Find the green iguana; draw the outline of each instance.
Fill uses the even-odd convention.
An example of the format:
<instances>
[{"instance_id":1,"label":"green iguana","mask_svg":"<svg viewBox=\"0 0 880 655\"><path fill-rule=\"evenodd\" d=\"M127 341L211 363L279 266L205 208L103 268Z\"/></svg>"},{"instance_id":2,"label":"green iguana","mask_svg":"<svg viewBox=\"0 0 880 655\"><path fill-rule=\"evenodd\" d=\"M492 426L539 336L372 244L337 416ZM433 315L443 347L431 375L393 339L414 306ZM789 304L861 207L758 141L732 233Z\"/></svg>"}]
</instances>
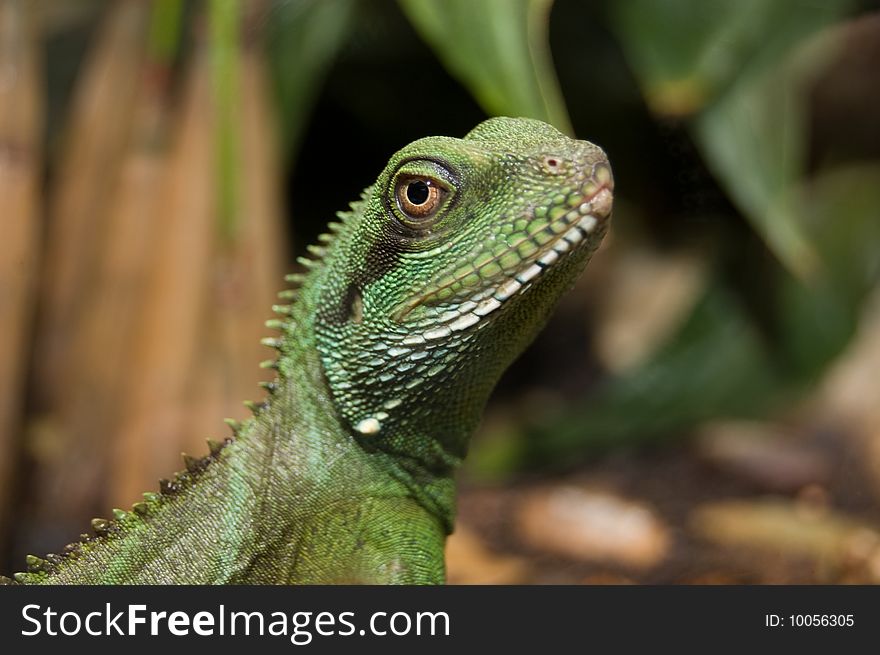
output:
<instances>
[{"instance_id":1,"label":"green iguana","mask_svg":"<svg viewBox=\"0 0 880 655\"><path fill-rule=\"evenodd\" d=\"M445 580L444 541L454 526L454 475L497 378L541 329L560 295L571 285L602 239L612 207L612 176L605 154L596 145L568 138L541 121L495 117L480 124L463 139L429 136L396 152L377 180L321 240L305 275L290 276L300 288L282 293L293 304L275 307L282 320L269 322L282 336L266 342L278 349L277 378L266 400L221 444L209 442L210 454L200 459L186 458L186 469L127 511L115 510L113 520L94 519L94 534L44 559L28 556L28 572L14 574L19 583L441 583ZM340 159L340 171L351 164Z\"/></svg>"}]
</instances>

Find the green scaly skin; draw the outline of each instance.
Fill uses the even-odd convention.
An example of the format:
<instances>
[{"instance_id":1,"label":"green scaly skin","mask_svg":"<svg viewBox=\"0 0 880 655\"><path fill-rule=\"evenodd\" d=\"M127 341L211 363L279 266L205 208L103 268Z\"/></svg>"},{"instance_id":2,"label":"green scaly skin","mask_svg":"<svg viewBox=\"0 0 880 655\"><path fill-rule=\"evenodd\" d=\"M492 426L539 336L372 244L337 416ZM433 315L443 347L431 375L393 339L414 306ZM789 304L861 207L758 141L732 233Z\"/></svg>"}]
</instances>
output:
<instances>
[{"instance_id":1,"label":"green scaly skin","mask_svg":"<svg viewBox=\"0 0 880 655\"><path fill-rule=\"evenodd\" d=\"M455 518L453 473L465 454L486 400L502 372L538 333L561 294L570 286L602 239L610 215L613 185L606 157L596 145L566 137L541 121L496 117L482 123L463 139L432 137L416 141L395 154L377 180L326 235L298 289L292 305L279 307L281 339L267 341L279 349L278 378L264 404L222 444L211 443L211 453L200 460L187 459L187 469L128 511L115 510L115 519L93 521L96 535L66 547L64 554L28 558L28 572L14 575L18 583L440 583L445 580L444 543ZM340 172L351 164L340 159Z\"/></svg>"}]
</instances>

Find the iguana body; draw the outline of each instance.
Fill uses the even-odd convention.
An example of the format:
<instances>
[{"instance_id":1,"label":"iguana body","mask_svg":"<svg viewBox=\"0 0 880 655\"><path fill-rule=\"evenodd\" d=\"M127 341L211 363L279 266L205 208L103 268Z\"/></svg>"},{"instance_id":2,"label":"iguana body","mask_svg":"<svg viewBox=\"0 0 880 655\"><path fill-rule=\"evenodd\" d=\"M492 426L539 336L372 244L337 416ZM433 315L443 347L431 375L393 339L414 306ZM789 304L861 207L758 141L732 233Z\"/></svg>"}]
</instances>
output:
<instances>
[{"instance_id":1,"label":"iguana body","mask_svg":"<svg viewBox=\"0 0 880 655\"><path fill-rule=\"evenodd\" d=\"M28 558L29 572L16 574L15 581L31 583L439 583L445 579L443 547L454 521L454 474L496 379L539 331L561 293L570 286L601 240L611 208L611 174L604 155L597 146L567 138L545 124L533 120L497 118L482 123L462 140L442 137L420 139L396 153L378 179L334 226L302 280L292 306L279 307L278 372L267 401L223 444L212 444L210 456L186 462L188 468L128 512L117 511L115 520L92 522L97 535L67 547L65 554ZM326 173L341 176L351 164L340 157L338 168Z\"/></svg>"}]
</instances>

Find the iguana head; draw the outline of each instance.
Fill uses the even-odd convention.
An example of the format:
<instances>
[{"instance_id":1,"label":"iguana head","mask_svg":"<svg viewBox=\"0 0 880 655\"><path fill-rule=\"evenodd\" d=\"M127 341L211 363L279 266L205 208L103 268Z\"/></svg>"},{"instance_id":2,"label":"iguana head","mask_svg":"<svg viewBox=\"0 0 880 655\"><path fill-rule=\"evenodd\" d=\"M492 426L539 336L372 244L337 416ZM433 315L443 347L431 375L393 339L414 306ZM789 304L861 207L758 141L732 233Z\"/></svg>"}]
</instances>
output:
<instances>
[{"instance_id":1,"label":"iguana head","mask_svg":"<svg viewBox=\"0 0 880 655\"><path fill-rule=\"evenodd\" d=\"M543 122L527 119L494 118L481 123L463 139L429 136L398 151L349 216L313 281L316 339L337 413L363 446L412 456L431 468L455 464L465 451L466 442L498 377L541 328L559 297L572 283L604 236L612 204L612 177L606 156L596 145L567 137Z\"/></svg>"}]
</instances>

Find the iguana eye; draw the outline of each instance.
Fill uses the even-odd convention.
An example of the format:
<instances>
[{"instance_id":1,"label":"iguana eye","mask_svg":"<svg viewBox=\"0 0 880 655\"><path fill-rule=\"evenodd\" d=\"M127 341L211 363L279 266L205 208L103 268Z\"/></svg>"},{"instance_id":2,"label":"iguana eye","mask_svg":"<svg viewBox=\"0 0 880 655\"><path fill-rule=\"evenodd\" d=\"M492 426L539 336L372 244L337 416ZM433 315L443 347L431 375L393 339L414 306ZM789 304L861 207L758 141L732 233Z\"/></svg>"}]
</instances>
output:
<instances>
[{"instance_id":1,"label":"iguana eye","mask_svg":"<svg viewBox=\"0 0 880 655\"><path fill-rule=\"evenodd\" d=\"M397 181L395 191L396 200L399 208L406 217L420 224L434 216L442 205L447 190L431 177L415 176L401 176Z\"/></svg>"}]
</instances>

